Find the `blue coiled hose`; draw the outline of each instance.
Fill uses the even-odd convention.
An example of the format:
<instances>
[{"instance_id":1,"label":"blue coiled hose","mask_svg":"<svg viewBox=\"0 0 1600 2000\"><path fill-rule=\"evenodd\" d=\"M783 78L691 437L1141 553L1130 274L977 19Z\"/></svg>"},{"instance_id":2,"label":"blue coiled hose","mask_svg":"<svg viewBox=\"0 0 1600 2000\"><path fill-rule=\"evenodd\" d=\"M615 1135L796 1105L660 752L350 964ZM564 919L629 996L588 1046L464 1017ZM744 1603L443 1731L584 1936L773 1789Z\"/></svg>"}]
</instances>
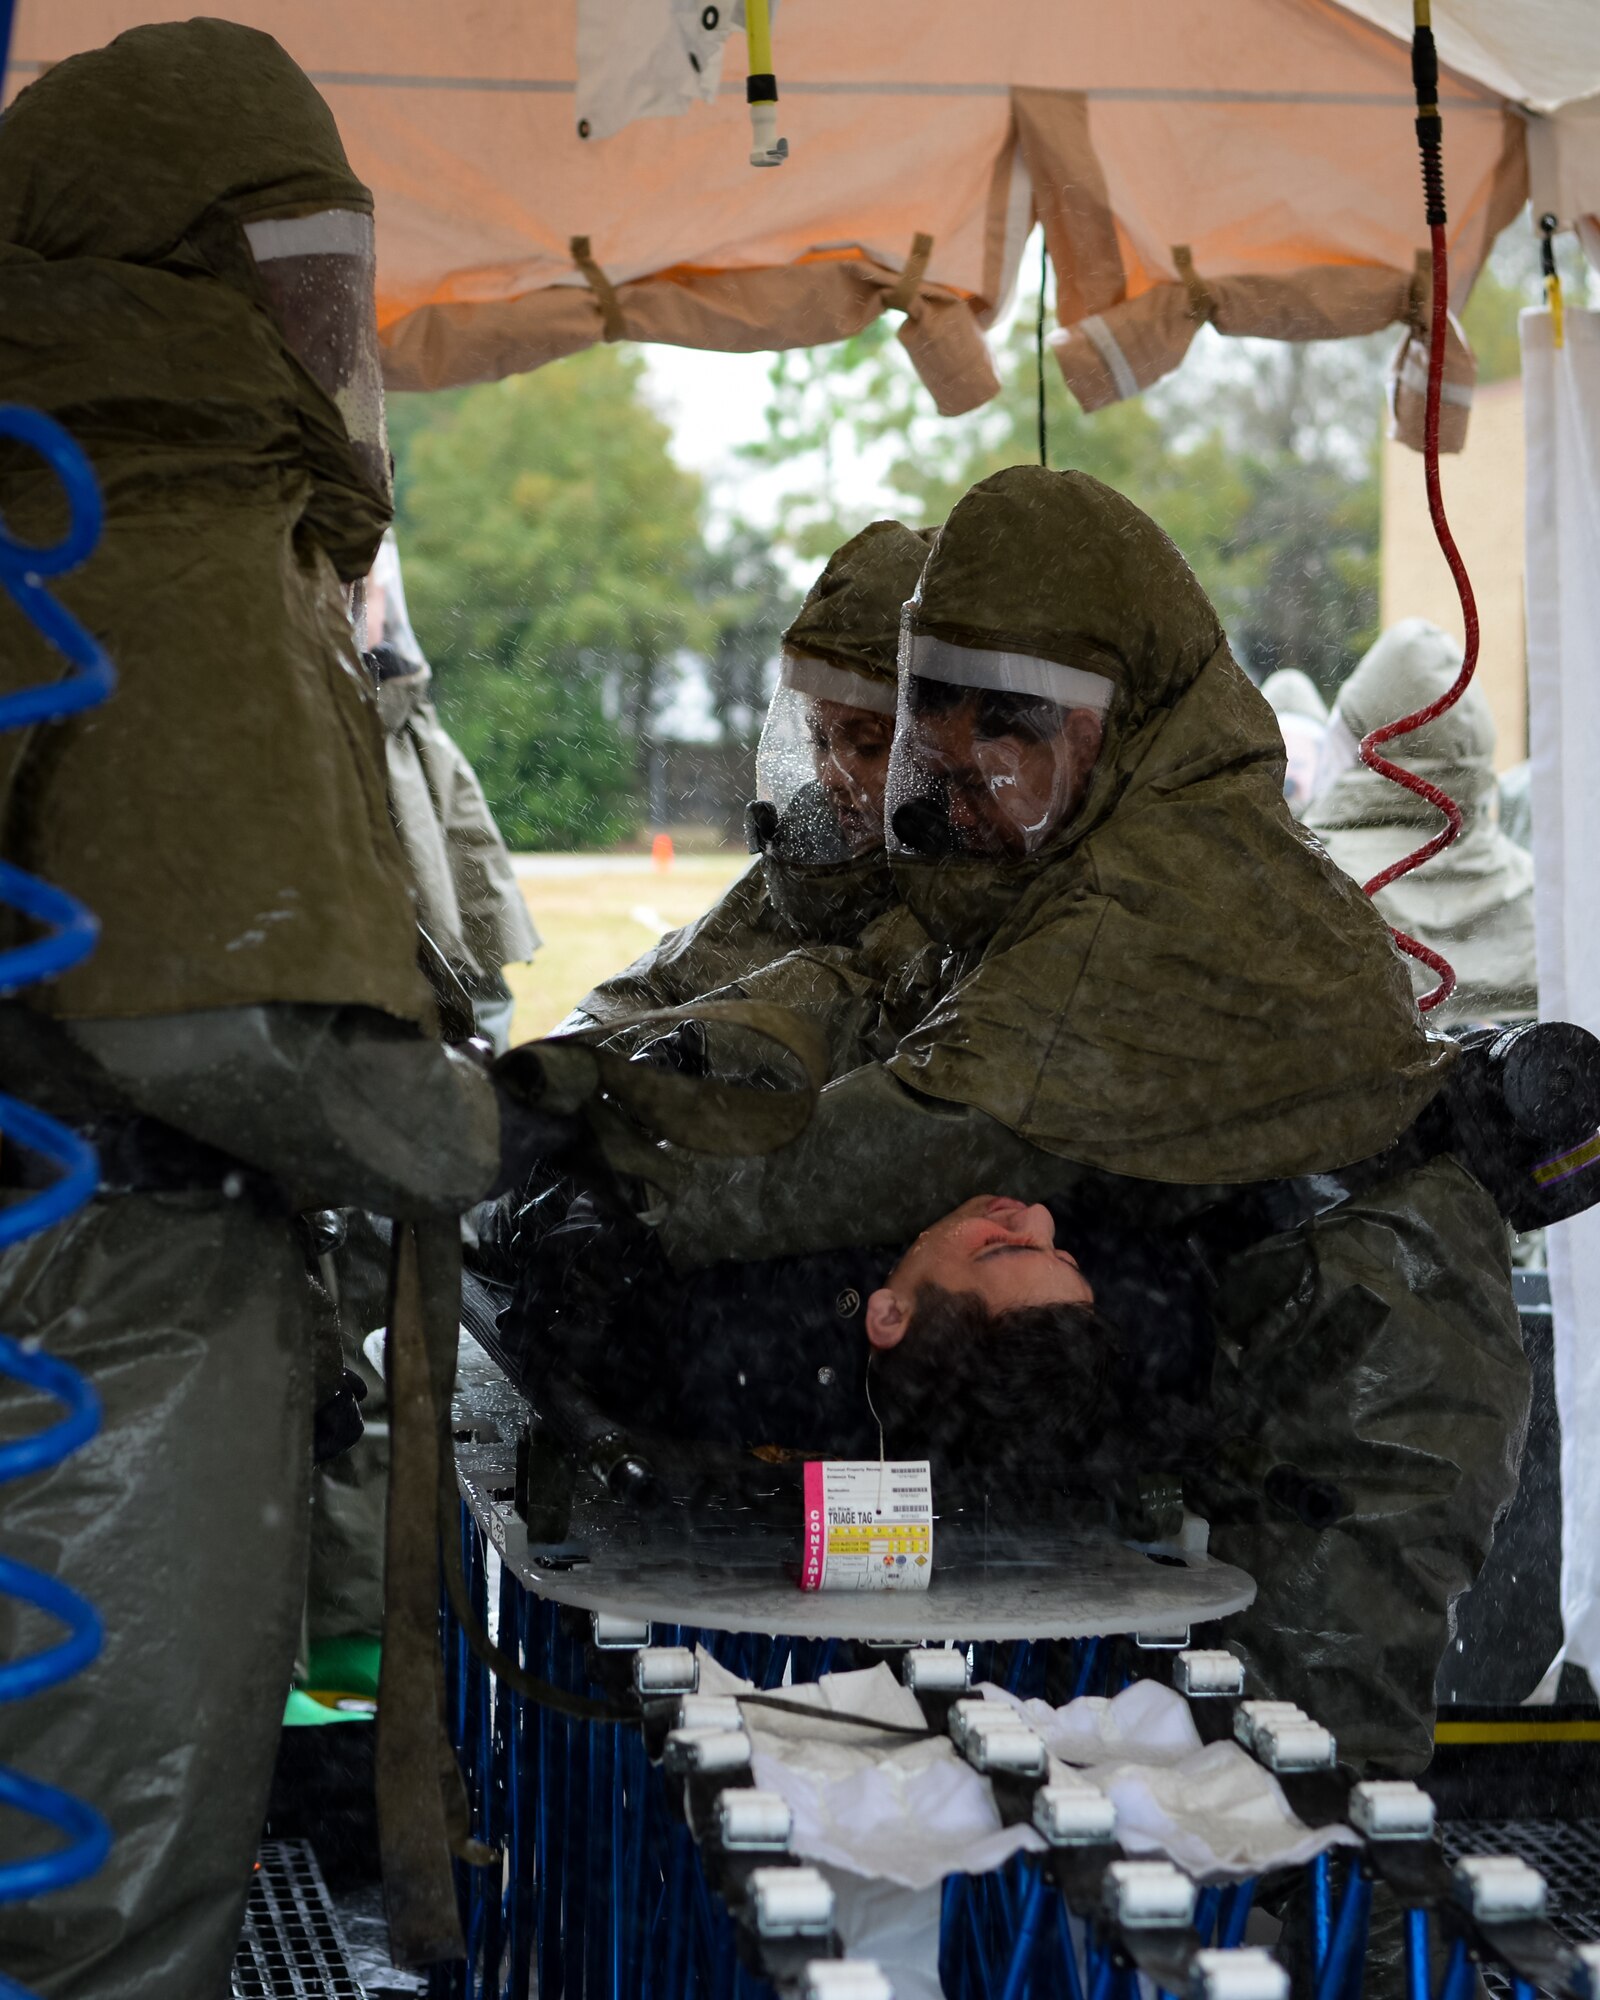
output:
<instances>
[{"instance_id":1,"label":"blue coiled hose","mask_svg":"<svg viewBox=\"0 0 1600 2000\"><path fill-rule=\"evenodd\" d=\"M63 538L48 548L21 543L0 521L0 587L72 668L62 680L0 696L0 730L31 727L68 716L106 700L116 678L104 649L50 595L42 581L80 566L98 544L104 517L100 495L89 460L65 431L38 411L0 404L0 435L31 447L52 468L67 498L71 519ZM94 1809L60 1789L12 1769L0 1767L0 1802L46 1823L65 1841L45 1856L0 1866L0 1904L30 1898L84 1879L100 1868L110 1847L110 1829ZM43 1429L0 1447L0 1483L48 1470L88 1441L99 1428L99 1401L85 1379L63 1362L0 1332L0 1373L60 1404L64 1414ZM0 1251L57 1224L87 1202L97 1186L98 1166L93 1148L40 1110L0 1094L0 1128L9 1142L44 1157L62 1171L46 1189L0 1212ZM100 1621L92 1606L60 1581L0 1554L0 1592L33 1606L66 1627L66 1637L0 1668L0 1701L17 1701L59 1685L93 1661L103 1641ZM0 954L0 997L68 970L92 952L99 929L95 919L75 898L7 863L0 861L0 900L44 929L43 937ZM23 1991L0 1973L0 1996Z\"/></svg>"}]
</instances>

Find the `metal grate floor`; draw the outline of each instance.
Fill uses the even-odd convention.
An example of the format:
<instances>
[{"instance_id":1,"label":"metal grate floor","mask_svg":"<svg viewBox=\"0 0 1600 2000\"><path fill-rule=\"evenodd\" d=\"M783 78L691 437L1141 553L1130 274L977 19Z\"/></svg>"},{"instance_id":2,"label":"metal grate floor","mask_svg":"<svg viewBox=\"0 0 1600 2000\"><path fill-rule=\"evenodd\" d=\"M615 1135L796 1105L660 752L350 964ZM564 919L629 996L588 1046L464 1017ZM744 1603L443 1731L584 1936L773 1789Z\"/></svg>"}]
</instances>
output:
<instances>
[{"instance_id":1,"label":"metal grate floor","mask_svg":"<svg viewBox=\"0 0 1600 2000\"><path fill-rule=\"evenodd\" d=\"M1440 1822L1440 1835L1447 1857L1452 1861L1471 1854L1515 1854L1544 1874L1550 1890L1550 1917L1555 1928L1572 1943L1600 1939L1600 1818L1571 1821L1465 1819ZM1490 1994L1500 2000L1512 1990L1508 1976L1492 1966L1482 1970Z\"/></svg>"},{"instance_id":2,"label":"metal grate floor","mask_svg":"<svg viewBox=\"0 0 1600 2000\"><path fill-rule=\"evenodd\" d=\"M234 1963L232 1992L236 2000L364 2000L363 1988L353 1974L322 1876L309 1842L271 1841L262 1844Z\"/></svg>"}]
</instances>

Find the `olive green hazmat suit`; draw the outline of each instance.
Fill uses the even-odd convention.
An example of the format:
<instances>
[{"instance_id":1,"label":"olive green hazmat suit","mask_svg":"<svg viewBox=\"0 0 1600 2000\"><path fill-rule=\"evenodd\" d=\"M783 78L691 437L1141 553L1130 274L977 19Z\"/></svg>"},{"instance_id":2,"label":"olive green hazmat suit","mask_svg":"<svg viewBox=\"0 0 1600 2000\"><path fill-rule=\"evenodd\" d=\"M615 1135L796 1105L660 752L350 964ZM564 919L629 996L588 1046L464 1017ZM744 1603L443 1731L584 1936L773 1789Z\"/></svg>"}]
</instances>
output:
<instances>
[{"instance_id":1,"label":"olive green hazmat suit","mask_svg":"<svg viewBox=\"0 0 1600 2000\"><path fill-rule=\"evenodd\" d=\"M709 994L733 998L748 991L751 975L762 975L761 995L806 1012L817 976L808 957L794 965L792 977L775 969L796 947L812 947L825 966L837 960L847 983L853 979L851 949L866 945L869 968L884 958L892 965L920 932L893 903L887 860L880 840L866 852L823 862L786 856L777 845L769 846L711 909L691 924L670 933L632 965L591 991L557 1032L587 1028L655 1007L680 1005ZM795 654L893 693L901 612L928 555L929 534L886 520L875 522L834 552L782 639L786 656ZM841 1024L836 1039L846 1047L849 1029Z\"/></svg>"},{"instance_id":2,"label":"olive green hazmat suit","mask_svg":"<svg viewBox=\"0 0 1600 2000\"><path fill-rule=\"evenodd\" d=\"M113 656L120 684L103 709L0 739L0 855L84 898L103 926L92 958L6 1006L0 1026L0 1086L63 1115L101 1144L102 1193L70 1221L0 1257L0 1324L82 1368L104 1407L101 1434L63 1465L6 1492L5 1548L88 1596L106 1625L103 1655L70 1685L0 1712L0 1758L82 1794L110 1820L115 1846L103 1871L71 1890L0 1911L0 1964L50 2000L211 2000L227 1988L299 1625L305 1568L313 1299L291 1218L299 1208L357 1205L397 1217L448 1217L487 1192L497 1169L500 1118L488 1076L441 1046L417 961L414 900L385 799L381 728L348 622L345 588L368 570L390 512L346 377L321 382L290 342L245 230L332 215L331 242L360 241L372 203L349 169L328 107L270 36L215 20L142 28L50 70L0 120L0 394L54 415L90 456L106 505L103 539L87 565L52 587ZM333 307L332 331L375 383L370 272L330 255L301 258L304 305ZM50 476L20 450L0 457L0 510L10 531L41 542L60 532ZM65 664L1 602L0 687L51 681ZM11 1602L0 1603L0 1647L9 1657L50 1637ZM0 1393L0 1433L32 1432L47 1412L15 1389ZM25 1164L7 1155L7 1188L26 1186Z\"/></svg>"},{"instance_id":3,"label":"olive green hazmat suit","mask_svg":"<svg viewBox=\"0 0 1600 2000\"><path fill-rule=\"evenodd\" d=\"M662 1148L645 1170L669 1199L662 1239L676 1265L900 1240L982 1191L1045 1199L1098 1172L1159 1184L1168 1207L1210 1202L1229 1187L1340 1168L1388 1148L1440 1087L1451 1057L1424 1033L1382 918L1292 819L1283 798L1284 751L1270 710L1232 660L1215 613L1172 543L1133 505L1089 476L1015 467L972 489L940 535L907 615L909 632L1006 660L1054 662L1109 683L1099 758L1061 822L1026 856L893 853L900 894L936 942L885 989L895 1052L830 1083L806 1132L766 1160L717 1165ZM1217 1553L1259 1575L1261 1595L1226 1635L1245 1650L1258 1691L1303 1700L1343 1731L1357 1760L1410 1771L1429 1754L1435 1668L1448 1638L1449 1601L1471 1582L1513 1487L1528 1395L1501 1225L1490 1199L1454 1161L1443 1160L1289 1237L1256 1247L1220 1273L1222 1426L1249 1483L1211 1496ZM1267 1506L1259 1477L1279 1461L1322 1472L1344 1493L1351 1517L1319 1535Z\"/></svg>"}]
</instances>

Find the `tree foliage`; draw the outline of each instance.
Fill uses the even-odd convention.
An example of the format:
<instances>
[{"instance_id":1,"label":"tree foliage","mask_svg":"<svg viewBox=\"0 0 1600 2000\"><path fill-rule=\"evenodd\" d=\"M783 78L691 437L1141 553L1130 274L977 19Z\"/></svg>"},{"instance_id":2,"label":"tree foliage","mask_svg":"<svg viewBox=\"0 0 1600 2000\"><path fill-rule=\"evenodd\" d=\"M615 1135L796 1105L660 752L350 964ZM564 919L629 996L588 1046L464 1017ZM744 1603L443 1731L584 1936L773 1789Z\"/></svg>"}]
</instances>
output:
<instances>
[{"instance_id":1,"label":"tree foliage","mask_svg":"<svg viewBox=\"0 0 1600 2000\"><path fill-rule=\"evenodd\" d=\"M1376 469L1383 341L1293 346L1219 340L1203 333L1184 372L1148 395L1087 415L1072 398L1047 351L1043 374L1050 464L1086 471L1129 495L1169 531L1212 597L1246 665L1260 677L1280 664L1298 664L1329 688L1337 684L1376 633L1379 514ZM768 439L751 454L767 464L806 463L821 470L793 488L780 513L780 534L796 554L815 559L865 523L872 507L839 505L832 467L848 450L875 466L893 501L915 526L942 520L969 485L1009 464L1038 461L1037 295L1024 303L999 354L1002 393L985 408L954 421L936 419L883 321L836 347L777 357L772 368Z\"/></svg>"},{"instance_id":2,"label":"tree foliage","mask_svg":"<svg viewBox=\"0 0 1600 2000\"><path fill-rule=\"evenodd\" d=\"M436 673L440 710L476 766L506 838L514 846L604 846L633 832L640 816L650 719L678 652L690 648L712 660L714 686L727 685L730 710L748 693L738 671L741 645L766 645L782 580L747 538L707 551L702 483L671 459L669 430L644 396L642 356L602 346L527 375L464 390L392 399L391 426L397 465L397 514L412 620Z\"/></svg>"}]
</instances>

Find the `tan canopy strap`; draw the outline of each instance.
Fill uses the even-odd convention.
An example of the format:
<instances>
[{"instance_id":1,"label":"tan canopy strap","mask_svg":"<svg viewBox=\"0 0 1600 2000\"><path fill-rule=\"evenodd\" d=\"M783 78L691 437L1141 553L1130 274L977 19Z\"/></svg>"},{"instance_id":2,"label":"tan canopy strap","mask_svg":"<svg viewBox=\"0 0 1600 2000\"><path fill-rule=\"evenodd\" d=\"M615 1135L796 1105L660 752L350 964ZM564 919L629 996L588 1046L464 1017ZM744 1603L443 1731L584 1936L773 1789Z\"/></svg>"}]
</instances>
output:
<instances>
[{"instance_id":1,"label":"tan canopy strap","mask_svg":"<svg viewBox=\"0 0 1600 2000\"><path fill-rule=\"evenodd\" d=\"M448 1268L450 1251L437 1241L443 1225L412 1225L394 1224L384 1370L389 1407L390 1459L385 1552L385 1611L375 1756L375 1789L379 1843L391 1953L400 1965L421 1967L466 1956L450 1859L465 1846L465 1796L447 1737L438 1626L437 1491L440 1473L435 1354L442 1333L429 1326L448 1302L448 1276L441 1287L441 1262ZM459 1298L459 1230L451 1221L457 1294ZM451 1308L449 1337L451 1371L459 1314Z\"/></svg>"},{"instance_id":2,"label":"tan canopy strap","mask_svg":"<svg viewBox=\"0 0 1600 2000\"><path fill-rule=\"evenodd\" d=\"M807 1126L830 1069L826 1039L819 1028L790 1009L768 1002L707 1000L675 1008L643 1011L577 1034L515 1048L496 1065L496 1078L513 1091L521 1089L546 1109L571 1111L598 1091L652 1136L703 1154L752 1156L772 1152L796 1138ZM640 1026L672 1026L686 1021L740 1028L776 1044L800 1064L805 1082L795 1089L773 1090L680 1074L630 1059L619 1050L595 1043Z\"/></svg>"},{"instance_id":3,"label":"tan canopy strap","mask_svg":"<svg viewBox=\"0 0 1600 2000\"><path fill-rule=\"evenodd\" d=\"M919 232L914 235L909 253L898 279L884 298L884 309L908 311L912 308L926 272L934 242L932 235Z\"/></svg>"},{"instance_id":4,"label":"tan canopy strap","mask_svg":"<svg viewBox=\"0 0 1600 2000\"><path fill-rule=\"evenodd\" d=\"M1171 253L1176 268L1189 296L1192 317L1200 324L1210 323L1215 317L1215 301L1196 269L1190 245L1174 245Z\"/></svg>"},{"instance_id":5,"label":"tan canopy strap","mask_svg":"<svg viewBox=\"0 0 1600 2000\"><path fill-rule=\"evenodd\" d=\"M614 287L592 255L591 240L586 234L571 237L569 248L574 263L581 272L599 304L603 322L604 340L614 343L627 337L619 300Z\"/></svg>"}]
</instances>

